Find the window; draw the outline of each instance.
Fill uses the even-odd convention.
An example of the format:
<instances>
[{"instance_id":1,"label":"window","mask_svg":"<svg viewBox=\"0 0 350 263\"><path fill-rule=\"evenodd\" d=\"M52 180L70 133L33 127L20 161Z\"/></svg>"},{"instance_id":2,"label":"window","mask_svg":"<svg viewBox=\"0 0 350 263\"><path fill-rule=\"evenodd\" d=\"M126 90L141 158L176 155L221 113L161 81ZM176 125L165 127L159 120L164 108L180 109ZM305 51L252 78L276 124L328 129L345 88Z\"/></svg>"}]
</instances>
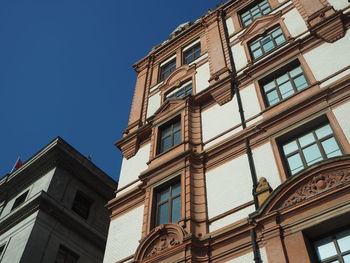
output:
<instances>
[{"instance_id":1,"label":"window","mask_svg":"<svg viewBox=\"0 0 350 263\"><path fill-rule=\"evenodd\" d=\"M180 182L176 183L161 189L156 193L156 225L159 225L169 223L175 223L180 220L181 200L181 188Z\"/></svg>"},{"instance_id":2,"label":"window","mask_svg":"<svg viewBox=\"0 0 350 263\"><path fill-rule=\"evenodd\" d=\"M255 40L251 41L248 45L253 59L256 59L270 52L287 41L280 27L278 27L271 30L264 35Z\"/></svg>"},{"instance_id":3,"label":"window","mask_svg":"<svg viewBox=\"0 0 350 263\"><path fill-rule=\"evenodd\" d=\"M20 197L17 197L11 209L11 211L18 207L19 206L25 201L28 194L29 190L27 191L19 196Z\"/></svg>"},{"instance_id":4,"label":"window","mask_svg":"<svg viewBox=\"0 0 350 263\"><path fill-rule=\"evenodd\" d=\"M5 249L6 243L2 244L0 246L0 261L1 259Z\"/></svg>"},{"instance_id":5,"label":"window","mask_svg":"<svg viewBox=\"0 0 350 263\"><path fill-rule=\"evenodd\" d=\"M176 60L175 58L160 67L160 81L164 80L165 79L174 71L175 71L176 67Z\"/></svg>"},{"instance_id":6,"label":"window","mask_svg":"<svg viewBox=\"0 0 350 263\"><path fill-rule=\"evenodd\" d=\"M263 80L260 83L263 89L265 95L265 99L268 106L271 106L283 100L297 92L302 90L308 86L308 83L304 73L300 65L296 65L295 64L283 69L278 72L274 73Z\"/></svg>"},{"instance_id":7,"label":"window","mask_svg":"<svg viewBox=\"0 0 350 263\"><path fill-rule=\"evenodd\" d=\"M71 251L65 247L61 245L60 246L58 252L56 256L55 263L74 263L78 262L79 256L75 253Z\"/></svg>"},{"instance_id":8,"label":"window","mask_svg":"<svg viewBox=\"0 0 350 263\"><path fill-rule=\"evenodd\" d=\"M159 149L159 153L161 153L180 143L181 141L181 122L180 118L175 119L169 123L167 123L159 128L160 136Z\"/></svg>"},{"instance_id":9,"label":"window","mask_svg":"<svg viewBox=\"0 0 350 263\"><path fill-rule=\"evenodd\" d=\"M167 98L183 98L188 95L191 94L192 94L192 83L188 83L190 84L185 85L179 89L172 93L167 96Z\"/></svg>"},{"instance_id":10,"label":"window","mask_svg":"<svg viewBox=\"0 0 350 263\"><path fill-rule=\"evenodd\" d=\"M201 49L200 43L198 43L183 52L184 62L182 63L187 64L188 64L192 62L199 57L200 57Z\"/></svg>"},{"instance_id":11,"label":"window","mask_svg":"<svg viewBox=\"0 0 350 263\"><path fill-rule=\"evenodd\" d=\"M249 25L257 18L267 14L271 12L271 8L268 1L266 0L265 0L258 3L254 3L254 5L253 6L249 6L247 10L246 8L240 15L242 23L244 27Z\"/></svg>"},{"instance_id":12,"label":"window","mask_svg":"<svg viewBox=\"0 0 350 263\"><path fill-rule=\"evenodd\" d=\"M333 157L343 155L334 136L331 128L329 124L326 124L316 129L312 130L307 133L297 137L287 143L283 144L282 149L289 167L290 172L292 175L317 162Z\"/></svg>"},{"instance_id":13,"label":"window","mask_svg":"<svg viewBox=\"0 0 350 263\"><path fill-rule=\"evenodd\" d=\"M72 210L78 214L80 216L85 219L87 219L89 215L90 208L92 204L92 200L89 198L85 196L86 195L78 191L76 194L72 207Z\"/></svg>"},{"instance_id":14,"label":"window","mask_svg":"<svg viewBox=\"0 0 350 263\"><path fill-rule=\"evenodd\" d=\"M342 231L337 233L318 240L313 243L316 253L317 259L319 263L350 263L350 229L346 229L348 230Z\"/></svg>"}]
</instances>

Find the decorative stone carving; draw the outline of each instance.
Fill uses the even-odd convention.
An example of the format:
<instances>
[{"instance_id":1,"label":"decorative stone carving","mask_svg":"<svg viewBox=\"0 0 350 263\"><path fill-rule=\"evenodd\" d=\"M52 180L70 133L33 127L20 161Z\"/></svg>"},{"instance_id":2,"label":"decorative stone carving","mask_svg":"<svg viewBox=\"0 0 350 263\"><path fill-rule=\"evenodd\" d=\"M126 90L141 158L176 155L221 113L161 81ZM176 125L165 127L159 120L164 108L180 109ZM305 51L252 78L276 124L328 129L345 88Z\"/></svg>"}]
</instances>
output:
<instances>
[{"instance_id":1,"label":"decorative stone carving","mask_svg":"<svg viewBox=\"0 0 350 263\"><path fill-rule=\"evenodd\" d=\"M350 181L350 168L327 173L322 173L318 175L312 177L302 185L282 204L281 208L289 207L290 206L295 205L303 201L311 198L323 192L334 188L342 184L349 183Z\"/></svg>"},{"instance_id":2,"label":"decorative stone carving","mask_svg":"<svg viewBox=\"0 0 350 263\"><path fill-rule=\"evenodd\" d=\"M146 256L146 258L148 258L154 256L158 254L164 250L175 246L181 243L175 238L177 237L171 237L170 235L164 234L166 235L161 236L157 242L151 250Z\"/></svg>"},{"instance_id":3,"label":"decorative stone carving","mask_svg":"<svg viewBox=\"0 0 350 263\"><path fill-rule=\"evenodd\" d=\"M264 177L260 177L259 180L258 184L256 188L256 193L258 200L260 206L268 197L272 191L272 189L269 184L266 178Z\"/></svg>"},{"instance_id":4,"label":"decorative stone carving","mask_svg":"<svg viewBox=\"0 0 350 263\"><path fill-rule=\"evenodd\" d=\"M161 225L152 230L145 238L141 240L140 244L136 251L135 256L135 261L137 262L159 255L165 251L169 250L176 247L182 243L183 243L185 239L190 236L179 226L174 224L164 224L166 225Z\"/></svg>"},{"instance_id":5,"label":"decorative stone carving","mask_svg":"<svg viewBox=\"0 0 350 263\"><path fill-rule=\"evenodd\" d=\"M330 18L326 19L326 16L324 12L320 12L317 17L315 17L308 23L312 23L315 20L322 20L316 25L314 26L309 30L317 37L327 42L332 43L341 38L344 37L345 33L345 28L340 13ZM324 19L325 21L323 22Z\"/></svg>"}]
</instances>

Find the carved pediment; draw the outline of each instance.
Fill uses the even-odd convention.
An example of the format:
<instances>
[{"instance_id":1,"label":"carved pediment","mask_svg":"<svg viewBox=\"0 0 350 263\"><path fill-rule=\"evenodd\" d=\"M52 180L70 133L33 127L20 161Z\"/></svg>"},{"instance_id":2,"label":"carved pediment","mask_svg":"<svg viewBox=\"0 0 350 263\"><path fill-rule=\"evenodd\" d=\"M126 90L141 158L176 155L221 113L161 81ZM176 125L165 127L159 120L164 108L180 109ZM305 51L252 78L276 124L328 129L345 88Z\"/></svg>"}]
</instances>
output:
<instances>
[{"instance_id":1,"label":"carved pediment","mask_svg":"<svg viewBox=\"0 0 350 263\"><path fill-rule=\"evenodd\" d=\"M174 109L179 107L180 106L184 105L184 101L183 99L179 99L173 98L175 99L169 99L165 101L157 111L153 115L155 119L157 119L162 116L171 113L173 110Z\"/></svg>"},{"instance_id":2,"label":"carved pediment","mask_svg":"<svg viewBox=\"0 0 350 263\"><path fill-rule=\"evenodd\" d=\"M135 261L138 262L158 255L166 251L183 243L188 236L184 230L180 226L172 224L164 224L166 225L161 225L152 230L140 243L136 251L135 256Z\"/></svg>"},{"instance_id":3,"label":"carved pediment","mask_svg":"<svg viewBox=\"0 0 350 263\"><path fill-rule=\"evenodd\" d=\"M195 66L193 65L194 66L183 65L170 74L170 75L164 82L161 86L160 89L163 90L167 89L172 86L176 86L180 85L181 82L190 75L195 73Z\"/></svg>"},{"instance_id":4,"label":"carved pediment","mask_svg":"<svg viewBox=\"0 0 350 263\"><path fill-rule=\"evenodd\" d=\"M277 23L277 22L280 18L282 14L281 12L277 12L276 14L272 14L261 17L256 19L246 30L240 37L241 42L242 41L246 41L250 39L255 36L264 34L266 30L267 30L272 26Z\"/></svg>"},{"instance_id":5,"label":"carved pediment","mask_svg":"<svg viewBox=\"0 0 350 263\"><path fill-rule=\"evenodd\" d=\"M276 211L301 204L311 199L318 197L322 197L322 195L342 187L350 187L350 155L346 155L341 157L330 159L320 163L316 167L306 170L306 171L291 178L274 190L259 210L259 214L268 214L269 212Z\"/></svg>"}]
</instances>

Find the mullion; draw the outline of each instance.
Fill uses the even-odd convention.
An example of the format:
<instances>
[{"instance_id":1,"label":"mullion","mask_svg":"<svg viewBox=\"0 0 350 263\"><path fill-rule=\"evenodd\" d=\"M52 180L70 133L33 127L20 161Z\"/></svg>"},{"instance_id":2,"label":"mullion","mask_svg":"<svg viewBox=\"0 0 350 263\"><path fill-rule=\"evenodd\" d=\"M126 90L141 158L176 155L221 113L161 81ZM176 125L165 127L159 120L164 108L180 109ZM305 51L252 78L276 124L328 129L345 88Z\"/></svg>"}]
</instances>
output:
<instances>
[{"instance_id":1,"label":"mullion","mask_svg":"<svg viewBox=\"0 0 350 263\"><path fill-rule=\"evenodd\" d=\"M316 139L316 142L319 149L324 160L327 159L327 155L324 150L322 145L321 142L325 141L325 140L330 138L329 136L328 138L329 135L325 137L320 140L318 139L316 133L314 129L313 133Z\"/></svg>"},{"instance_id":2,"label":"mullion","mask_svg":"<svg viewBox=\"0 0 350 263\"><path fill-rule=\"evenodd\" d=\"M337 257L340 262L340 263L344 263L343 257L341 252L340 248L336 239L336 235L333 235L332 238L332 240L335 246L337 253Z\"/></svg>"},{"instance_id":3,"label":"mullion","mask_svg":"<svg viewBox=\"0 0 350 263\"><path fill-rule=\"evenodd\" d=\"M274 81L275 87L276 90L279 98L279 101L283 100L283 98L281 93L280 88L277 82L277 78L276 78L272 81Z\"/></svg>"}]
</instances>

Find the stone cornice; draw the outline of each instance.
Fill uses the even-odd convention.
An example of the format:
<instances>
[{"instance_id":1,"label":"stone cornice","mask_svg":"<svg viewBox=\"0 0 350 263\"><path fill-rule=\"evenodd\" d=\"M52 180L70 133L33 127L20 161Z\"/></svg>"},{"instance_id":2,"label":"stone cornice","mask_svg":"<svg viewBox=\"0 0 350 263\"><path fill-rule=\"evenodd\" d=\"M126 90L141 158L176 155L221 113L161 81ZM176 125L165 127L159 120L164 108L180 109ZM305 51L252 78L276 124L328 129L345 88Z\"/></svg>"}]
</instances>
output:
<instances>
[{"instance_id":1,"label":"stone cornice","mask_svg":"<svg viewBox=\"0 0 350 263\"><path fill-rule=\"evenodd\" d=\"M44 212L48 214L65 225L70 229L72 229L81 235L82 235L93 244L99 247L102 251L105 247L106 239L104 235L97 230L93 228L87 223L77 215L73 215L74 212L65 208L45 192L43 190L30 199L21 207L16 210L12 213L7 216L0 221L0 234L4 233L29 216L37 211Z\"/></svg>"}]
</instances>

